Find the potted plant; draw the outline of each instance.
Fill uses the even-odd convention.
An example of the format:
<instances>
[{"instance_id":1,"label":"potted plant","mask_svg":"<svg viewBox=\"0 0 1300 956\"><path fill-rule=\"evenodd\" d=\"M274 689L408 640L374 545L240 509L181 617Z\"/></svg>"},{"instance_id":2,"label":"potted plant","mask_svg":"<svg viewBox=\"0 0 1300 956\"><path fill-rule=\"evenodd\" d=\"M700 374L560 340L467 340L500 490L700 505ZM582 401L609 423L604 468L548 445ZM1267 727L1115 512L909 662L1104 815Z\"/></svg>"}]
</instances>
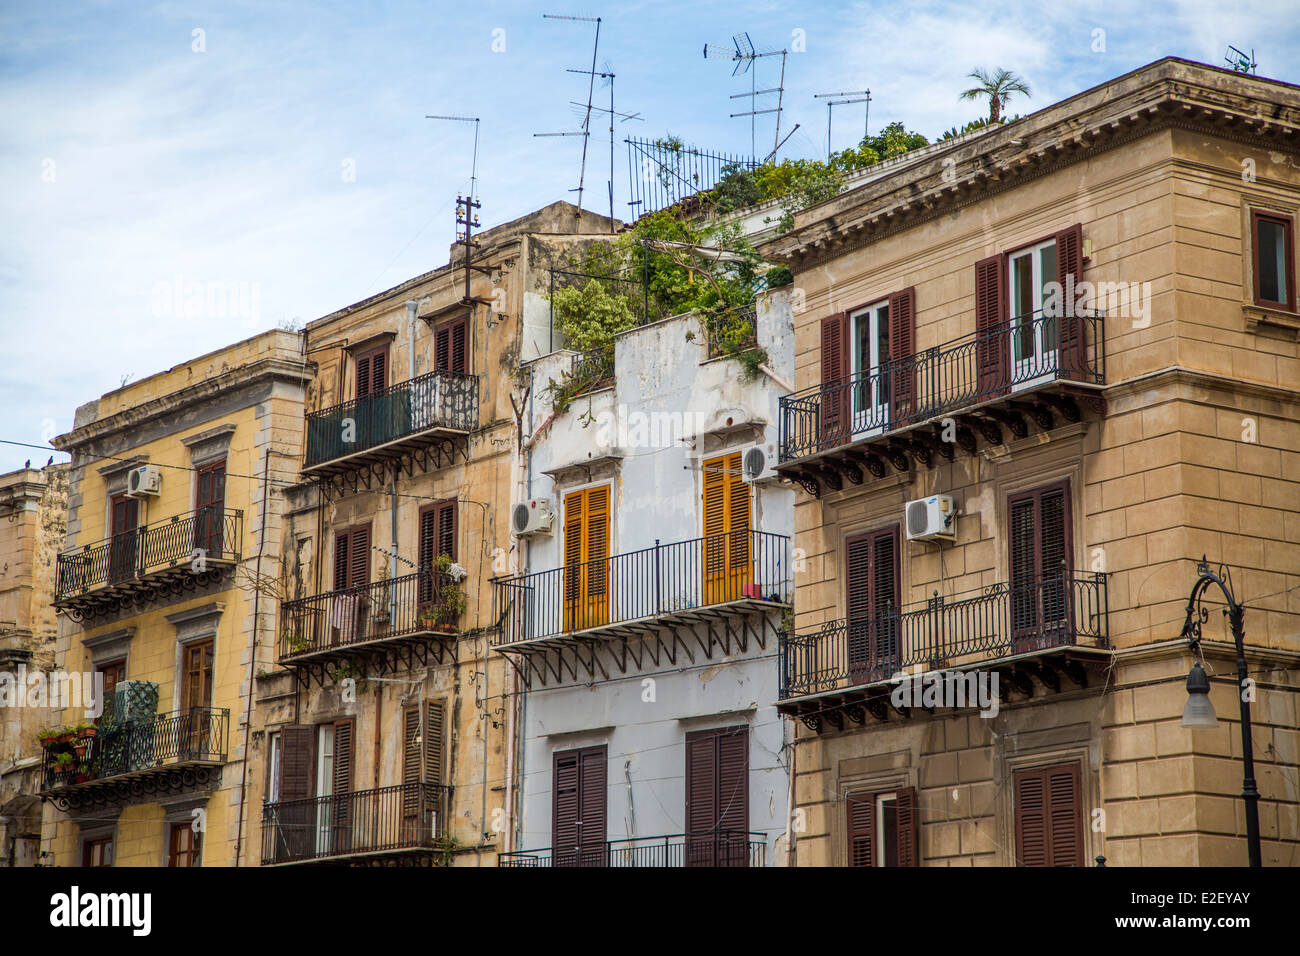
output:
<instances>
[{"instance_id":1,"label":"potted plant","mask_svg":"<svg viewBox=\"0 0 1300 956\"><path fill-rule=\"evenodd\" d=\"M37 737L40 744L44 749L49 749L54 746L57 739L63 734L63 727L53 727L41 730L37 733Z\"/></svg>"},{"instance_id":2,"label":"potted plant","mask_svg":"<svg viewBox=\"0 0 1300 956\"><path fill-rule=\"evenodd\" d=\"M64 751L56 754L53 759L55 773L66 779L71 774L74 769L74 758L71 752Z\"/></svg>"}]
</instances>

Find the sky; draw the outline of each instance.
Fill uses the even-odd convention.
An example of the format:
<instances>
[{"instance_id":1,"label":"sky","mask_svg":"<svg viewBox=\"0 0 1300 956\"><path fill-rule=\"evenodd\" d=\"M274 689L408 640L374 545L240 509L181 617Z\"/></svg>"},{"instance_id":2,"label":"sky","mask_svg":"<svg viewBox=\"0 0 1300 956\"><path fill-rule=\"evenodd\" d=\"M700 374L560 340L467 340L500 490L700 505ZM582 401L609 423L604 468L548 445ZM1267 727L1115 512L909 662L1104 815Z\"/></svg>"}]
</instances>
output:
<instances>
[{"instance_id":1,"label":"sky","mask_svg":"<svg viewBox=\"0 0 1300 956\"><path fill-rule=\"evenodd\" d=\"M569 69L590 69L596 24L542 16L601 17L597 69L615 74L615 109L641 118L619 121L614 169L615 213L628 219L627 153L622 138L673 135L703 149L749 154L750 121L728 116L745 109L749 80L732 76L732 62L702 56L705 43L727 46L743 30L759 50L787 49L781 136L799 123L777 158L825 157L827 108L813 94L871 89L870 131L896 120L932 139L986 112L986 107L957 99L971 69L1005 67L1025 77L1033 96L1011 102L1011 113L1031 112L1169 54L1222 66L1228 43L1255 53L1259 75L1300 83L1300 0L1145 0L1139 3L800 2L472 2L307 3L231 0L218 3L4 2L0 2L0 265L0 438L40 445L71 428L75 408L114 389L265 329L303 324L447 262L457 194L469 191L474 124L425 119L427 114L481 117L476 184L485 228L576 194L583 139L533 134L578 130L589 81ZM600 121L587 153L585 208L607 212L608 134ZM863 131L862 105L844 105L833 113L834 149L853 145ZM0 444L0 472L45 462L51 452ZM758 61L758 89L779 86L779 56ZM771 149L773 117L757 118L760 153ZM597 79L596 104L607 105L609 92Z\"/></svg>"}]
</instances>

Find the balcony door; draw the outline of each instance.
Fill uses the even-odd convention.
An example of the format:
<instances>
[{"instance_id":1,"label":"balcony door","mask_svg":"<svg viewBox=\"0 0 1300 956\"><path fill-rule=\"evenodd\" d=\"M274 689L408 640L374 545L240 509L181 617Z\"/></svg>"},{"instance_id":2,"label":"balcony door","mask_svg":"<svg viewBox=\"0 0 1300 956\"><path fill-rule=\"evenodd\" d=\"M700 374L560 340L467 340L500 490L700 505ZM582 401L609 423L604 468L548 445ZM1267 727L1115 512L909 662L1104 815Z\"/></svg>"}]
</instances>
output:
<instances>
[{"instance_id":1,"label":"balcony door","mask_svg":"<svg viewBox=\"0 0 1300 956\"><path fill-rule=\"evenodd\" d=\"M435 567L437 558L444 555L453 561L457 561L456 534L456 499L449 499L421 507L419 515L418 567L420 576L418 583L418 601L422 618L426 610L438 613L438 592L440 580ZM434 626L445 627L449 622L437 619Z\"/></svg>"},{"instance_id":2,"label":"balcony door","mask_svg":"<svg viewBox=\"0 0 1300 956\"><path fill-rule=\"evenodd\" d=\"M1010 304L1009 327L1014 390L1029 387L1054 378L1057 368L1060 309L1054 309L1052 315L1045 314L1044 303L1048 295L1047 284L1058 282L1056 239L1051 239L1008 256Z\"/></svg>"},{"instance_id":3,"label":"balcony door","mask_svg":"<svg viewBox=\"0 0 1300 956\"><path fill-rule=\"evenodd\" d=\"M749 727L743 725L719 729L686 733L686 829L684 866L743 867L749 863Z\"/></svg>"},{"instance_id":4,"label":"balcony door","mask_svg":"<svg viewBox=\"0 0 1300 956\"><path fill-rule=\"evenodd\" d=\"M748 595L753 579L751 552L751 487L743 478L742 453L737 452L703 461L703 587L701 605L710 605L740 600Z\"/></svg>"},{"instance_id":5,"label":"balcony door","mask_svg":"<svg viewBox=\"0 0 1300 956\"><path fill-rule=\"evenodd\" d=\"M850 682L856 684L889 679L901 666L899 639L900 577L899 558L899 527L895 526L851 537L846 542L847 596L846 630L847 671Z\"/></svg>"},{"instance_id":6,"label":"balcony door","mask_svg":"<svg viewBox=\"0 0 1300 956\"><path fill-rule=\"evenodd\" d=\"M214 643L211 639L182 645L180 749L182 759L203 759L211 752L211 718L208 710L212 707Z\"/></svg>"},{"instance_id":7,"label":"balcony door","mask_svg":"<svg viewBox=\"0 0 1300 956\"><path fill-rule=\"evenodd\" d=\"M330 599L328 628L331 644L349 644L365 640L368 632L370 594L367 586L370 582L370 552L371 528L368 524L350 528L336 534L334 556L334 592Z\"/></svg>"},{"instance_id":8,"label":"balcony door","mask_svg":"<svg viewBox=\"0 0 1300 956\"><path fill-rule=\"evenodd\" d=\"M220 557L223 551L224 496L226 472L226 461L222 460L199 468L196 475L195 528L194 549L202 549L207 556Z\"/></svg>"},{"instance_id":9,"label":"balcony door","mask_svg":"<svg viewBox=\"0 0 1300 956\"><path fill-rule=\"evenodd\" d=\"M1071 585L1071 545L1070 488L1068 480L1013 495L1008 498L1008 521L1010 545L1010 573L1012 641L1013 653L1021 653L1073 642L1073 607Z\"/></svg>"},{"instance_id":10,"label":"balcony door","mask_svg":"<svg viewBox=\"0 0 1300 956\"><path fill-rule=\"evenodd\" d=\"M317 729L317 756L315 785L316 801L315 855L347 853L353 845L352 769L353 759L353 720L349 718L319 725Z\"/></svg>"},{"instance_id":11,"label":"balcony door","mask_svg":"<svg viewBox=\"0 0 1300 956\"><path fill-rule=\"evenodd\" d=\"M553 818L552 861L554 866L573 866L596 867L607 865L606 843L607 837L607 746L602 746L556 752L553 757Z\"/></svg>"},{"instance_id":12,"label":"balcony door","mask_svg":"<svg viewBox=\"0 0 1300 956\"><path fill-rule=\"evenodd\" d=\"M108 583L113 584L129 580L135 576L138 552L139 501L123 494L113 495L110 504L110 538L107 575Z\"/></svg>"},{"instance_id":13,"label":"balcony door","mask_svg":"<svg viewBox=\"0 0 1300 956\"><path fill-rule=\"evenodd\" d=\"M851 353L853 385L851 393L853 429L853 438L868 437L889 430L891 394L889 367L890 350L889 327L889 301L881 301L851 315Z\"/></svg>"},{"instance_id":14,"label":"balcony door","mask_svg":"<svg viewBox=\"0 0 1300 956\"><path fill-rule=\"evenodd\" d=\"M443 763L445 731L445 703L440 700L423 701L423 710L416 704L407 705L403 711L402 814L402 845L415 845L427 841L443 822L436 817L443 809L441 790L444 776Z\"/></svg>"},{"instance_id":15,"label":"balcony door","mask_svg":"<svg viewBox=\"0 0 1300 956\"><path fill-rule=\"evenodd\" d=\"M564 508L564 629L569 632L602 625L609 620L609 595L610 485L603 485L566 494Z\"/></svg>"}]
</instances>

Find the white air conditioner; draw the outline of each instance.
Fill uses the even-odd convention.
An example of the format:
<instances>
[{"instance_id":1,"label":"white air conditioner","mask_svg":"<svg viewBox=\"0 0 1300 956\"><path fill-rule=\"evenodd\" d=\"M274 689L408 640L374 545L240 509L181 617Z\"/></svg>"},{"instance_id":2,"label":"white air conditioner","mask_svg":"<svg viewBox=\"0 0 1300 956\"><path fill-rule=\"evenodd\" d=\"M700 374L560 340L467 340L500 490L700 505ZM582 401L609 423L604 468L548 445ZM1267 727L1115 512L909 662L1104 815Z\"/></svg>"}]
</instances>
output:
<instances>
[{"instance_id":1,"label":"white air conditioner","mask_svg":"<svg viewBox=\"0 0 1300 956\"><path fill-rule=\"evenodd\" d=\"M516 504L512 510L512 530L519 537L550 533L553 525L553 515L548 498L536 498Z\"/></svg>"},{"instance_id":2,"label":"white air conditioner","mask_svg":"<svg viewBox=\"0 0 1300 956\"><path fill-rule=\"evenodd\" d=\"M955 522L956 510L952 496L946 495L936 495L907 502L905 513L906 536L908 540L945 540L950 542L955 540Z\"/></svg>"},{"instance_id":3,"label":"white air conditioner","mask_svg":"<svg viewBox=\"0 0 1300 956\"><path fill-rule=\"evenodd\" d=\"M157 466L145 465L131 470L127 475L127 496L133 498L156 497L161 494L161 470Z\"/></svg>"},{"instance_id":4,"label":"white air conditioner","mask_svg":"<svg viewBox=\"0 0 1300 956\"><path fill-rule=\"evenodd\" d=\"M744 480L752 483L775 479L777 475L774 469L775 459L775 452L772 445L756 445L746 450L742 459L742 469Z\"/></svg>"}]
</instances>

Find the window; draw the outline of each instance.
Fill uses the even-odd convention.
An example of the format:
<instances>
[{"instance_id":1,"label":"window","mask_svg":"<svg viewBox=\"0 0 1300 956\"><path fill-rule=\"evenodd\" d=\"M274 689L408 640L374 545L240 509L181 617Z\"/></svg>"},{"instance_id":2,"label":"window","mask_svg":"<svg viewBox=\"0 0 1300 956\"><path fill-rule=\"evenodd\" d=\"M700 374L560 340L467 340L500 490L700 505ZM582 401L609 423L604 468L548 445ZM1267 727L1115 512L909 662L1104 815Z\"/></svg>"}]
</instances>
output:
<instances>
[{"instance_id":1,"label":"window","mask_svg":"<svg viewBox=\"0 0 1300 956\"><path fill-rule=\"evenodd\" d=\"M853 431L857 433L874 428L883 428L888 420L890 393L889 371L885 364L889 358L889 302L885 301L870 306L851 316L851 363L855 383L852 393Z\"/></svg>"},{"instance_id":2,"label":"window","mask_svg":"<svg viewBox=\"0 0 1300 956\"><path fill-rule=\"evenodd\" d=\"M336 533L334 551L334 595L331 603L329 623L332 643L352 643L366 638L369 619L368 606L368 593L364 586L370 583L370 524L352 528Z\"/></svg>"},{"instance_id":3,"label":"window","mask_svg":"<svg viewBox=\"0 0 1300 956\"><path fill-rule=\"evenodd\" d=\"M169 828L169 846L167 867L196 867L200 865L201 835L190 822L172 823Z\"/></svg>"},{"instance_id":4,"label":"window","mask_svg":"<svg viewBox=\"0 0 1300 956\"><path fill-rule=\"evenodd\" d=\"M686 834L685 865L690 866L748 866L749 730L743 725L714 730L691 732L686 735Z\"/></svg>"},{"instance_id":5,"label":"window","mask_svg":"<svg viewBox=\"0 0 1300 956\"><path fill-rule=\"evenodd\" d=\"M462 373L468 372L468 316L463 316L444 323L435 330L435 370Z\"/></svg>"},{"instance_id":6,"label":"window","mask_svg":"<svg viewBox=\"0 0 1300 956\"><path fill-rule=\"evenodd\" d=\"M1254 278L1254 301L1259 305L1291 311L1296 311L1295 274L1292 217L1252 209L1251 215L1252 235L1252 258Z\"/></svg>"},{"instance_id":7,"label":"window","mask_svg":"<svg viewBox=\"0 0 1300 956\"><path fill-rule=\"evenodd\" d=\"M915 291L911 287L892 293L878 302L825 318L821 324L821 379L823 387L831 386L822 394L820 409L820 438L825 448L865 434L879 433L918 411L915 405L915 371L907 361L915 352Z\"/></svg>"},{"instance_id":8,"label":"window","mask_svg":"<svg viewBox=\"0 0 1300 956\"><path fill-rule=\"evenodd\" d=\"M703 603L707 605L738 600L746 596L753 579L750 550L750 530L751 516L750 485L744 480L741 452L704 460L702 477L703 493L703 552L704 584Z\"/></svg>"},{"instance_id":9,"label":"window","mask_svg":"<svg viewBox=\"0 0 1300 956\"><path fill-rule=\"evenodd\" d=\"M900 667L898 640L898 615L900 604L899 527L891 527L851 537L846 540L847 593L846 597L847 661L850 680L855 683L878 681L892 676Z\"/></svg>"},{"instance_id":10,"label":"window","mask_svg":"<svg viewBox=\"0 0 1300 956\"><path fill-rule=\"evenodd\" d=\"M894 790L848 793L846 800L848 845L847 862L850 867L916 867L919 860L916 791L912 787Z\"/></svg>"},{"instance_id":11,"label":"window","mask_svg":"<svg viewBox=\"0 0 1300 956\"><path fill-rule=\"evenodd\" d=\"M1069 639L1072 614L1070 488L1068 481L1011 495L1008 499L1012 636L1016 653L1059 645Z\"/></svg>"},{"instance_id":12,"label":"window","mask_svg":"<svg viewBox=\"0 0 1300 956\"><path fill-rule=\"evenodd\" d=\"M124 581L134 577L136 564L139 515L139 501L123 494L113 495L110 501L110 545L108 579L110 584Z\"/></svg>"},{"instance_id":13,"label":"window","mask_svg":"<svg viewBox=\"0 0 1300 956\"><path fill-rule=\"evenodd\" d=\"M99 673L103 675L103 710L100 717L95 720L97 724L104 720L109 714L110 708L114 707L115 689L118 683L126 679L126 663L124 659L103 663L96 668Z\"/></svg>"},{"instance_id":14,"label":"window","mask_svg":"<svg viewBox=\"0 0 1300 956\"><path fill-rule=\"evenodd\" d=\"M195 530L195 549L204 549L209 556L222 556L223 547L224 495L227 463L223 460L199 468L196 473Z\"/></svg>"},{"instance_id":15,"label":"window","mask_svg":"<svg viewBox=\"0 0 1300 956\"><path fill-rule=\"evenodd\" d=\"M553 757L553 813L552 862L554 866L604 866L606 862L606 829L607 795L606 791L607 747L603 746L556 752Z\"/></svg>"},{"instance_id":16,"label":"window","mask_svg":"<svg viewBox=\"0 0 1300 956\"><path fill-rule=\"evenodd\" d=\"M181 706L182 710L210 707L212 703L214 642L210 640L204 640L182 646L182 691Z\"/></svg>"},{"instance_id":17,"label":"window","mask_svg":"<svg viewBox=\"0 0 1300 956\"><path fill-rule=\"evenodd\" d=\"M82 867L111 867L113 863L113 837L99 837L84 839Z\"/></svg>"},{"instance_id":18,"label":"window","mask_svg":"<svg viewBox=\"0 0 1300 956\"><path fill-rule=\"evenodd\" d=\"M1083 816L1079 762L1071 762L1049 766L1015 771L1013 775L1017 866L1083 866L1084 847Z\"/></svg>"},{"instance_id":19,"label":"window","mask_svg":"<svg viewBox=\"0 0 1300 956\"><path fill-rule=\"evenodd\" d=\"M565 630L578 630L603 624L608 620L609 511L610 485L603 485L566 494L564 506L564 580Z\"/></svg>"},{"instance_id":20,"label":"window","mask_svg":"<svg viewBox=\"0 0 1300 956\"><path fill-rule=\"evenodd\" d=\"M356 382L356 397L360 399L383 390L387 385L388 347L385 345L358 355L355 360Z\"/></svg>"},{"instance_id":21,"label":"window","mask_svg":"<svg viewBox=\"0 0 1300 956\"><path fill-rule=\"evenodd\" d=\"M423 825L422 811L438 811L441 806L440 802L431 805L430 799L437 799L425 791L426 799L422 801L420 784L443 785L443 757L445 749L445 703L440 700L423 701L423 707L408 704L403 711L403 759L402 764L403 804L403 827L413 838Z\"/></svg>"},{"instance_id":22,"label":"window","mask_svg":"<svg viewBox=\"0 0 1300 956\"><path fill-rule=\"evenodd\" d=\"M279 802L280 796L281 762L281 740L279 732L268 733L268 758L267 762L268 776L266 786L266 802L271 803Z\"/></svg>"},{"instance_id":23,"label":"window","mask_svg":"<svg viewBox=\"0 0 1300 956\"><path fill-rule=\"evenodd\" d=\"M1011 355L1016 381L1031 380L1040 373L1052 371L1055 357L1056 316L1044 314L1044 300L1048 294L1047 283L1057 282L1057 242L1053 239L1012 254L1008 257L1010 302Z\"/></svg>"},{"instance_id":24,"label":"window","mask_svg":"<svg viewBox=\"0 0 1300 956\"><path fill-rule=\"evenodd\" d=\"M424 506L419 511L418 567L422 576L419 581L419 603L434 602L439 581L430 572L438 555L446 555L453 561L457 560L456 533L456 499L451 499Z\"/></svg>"}]
</instances>

